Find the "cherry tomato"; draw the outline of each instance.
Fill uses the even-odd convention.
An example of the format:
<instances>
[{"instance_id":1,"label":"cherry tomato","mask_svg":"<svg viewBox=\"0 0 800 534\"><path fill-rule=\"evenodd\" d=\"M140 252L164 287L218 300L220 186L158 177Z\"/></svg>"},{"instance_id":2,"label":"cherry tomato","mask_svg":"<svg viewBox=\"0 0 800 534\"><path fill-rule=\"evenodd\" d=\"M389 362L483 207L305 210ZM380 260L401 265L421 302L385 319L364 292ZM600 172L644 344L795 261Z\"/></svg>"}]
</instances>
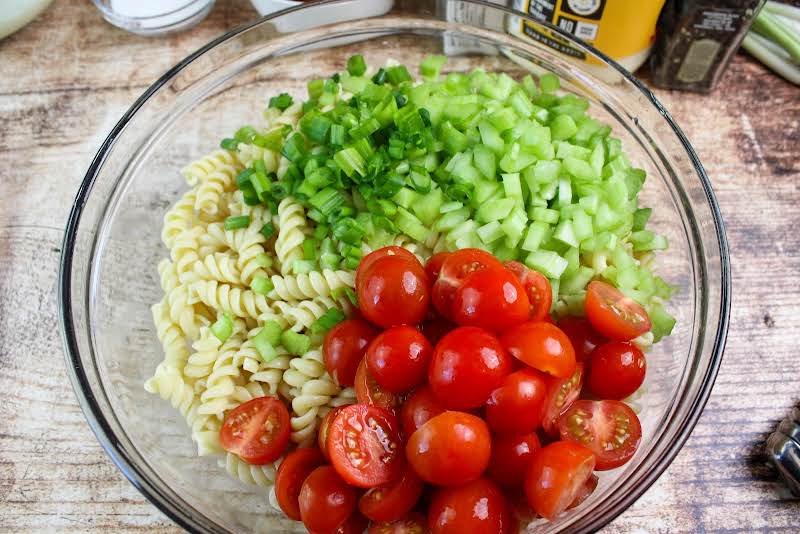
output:
<instances>
[{"instance_id":1,"label":"cherry tomato","mask_svg":"<svg viewBox=\"0 0 800 534\"><path fill-rule=\"evenodd\" d=\"M610 400L598 401L579 400L575 402L559 419L558 425L562 439L578 443L590 449L596 455L596 470L612 469L624 464L635 454L641 439L641 426L638 418L631 408L622 402Z\"/></svg>"},{"instance_id":2,"label":"cherry tomato","mask_svg":"<svg viewBox=\"0 0 800 534\"><path fill-rule=\"evenodd\" d=\"M447 333L456 328L456 326L444 318L437 316L425 320L420 326L421 331L434 347Z\"/></svg>"},{"instance_id":3,"label":"cherry tomato","mask_svg":"<svg viewBox=\"0 0 800 534\"><path fill-rule=\"evenodd\" d=\"M525 477L525 489L529 504L540 515L550 520L554 519L572 503L581 492L586 482L592 474L595 462L594 454L583 446L567 441L558 441L544 447L534 454Z\"/></svg>"},{"instance_id":4,"label":"cherry tomato","mask_svg":"<svg viewBox=\"0 0 800 534\"><path fill-rule=\"evenodd\" d=\"M349 387L353 385L357 368L364 356L367 346L379 333L375 328L365 321L360 319L351 319L341 322L328 331L324 339L323 354L326 369L332 378L342 387Z\"/></svg>"},{"instance_id":5,"label":"cherry tomato","mask_svg":"<svg viewBox=\"0 0 800 534\"><path fill-rule=\"evenodd\" d=\"M356 288L358 286L363 274L376 260L386 256L398 256L409 260L410 261L419 263L419 261L415 255L405 248L398 246L386 246L373 251L362 258L357 268L355 278Z\"/></svg>"},{"instance_id":6,"label":"cherry tomato","mask_svg":"<svg viewBox=\"0 0 800 534\"><path fill-rule=\"evenodd\" d=\"M497 435L493 437L490 461L487 473L489 478L501 486L509 488L522 487L526 471L533 454L542 447L536 433L526 433L528 434Z\"/></svg>"},{"instance_id":7,"label":"cherry tomato","mask_svg":"<svg viewBox=\"0 0 800 534\"><path fill-rule=\"evenodd\" d=\"M580 394L584 378L584 364L578 363L572 376L565 378L549 378L547 398L545 405L545 414L542 423L543 430L550 435L554 436L558 435L558 418L562 414L576 401Z\"/></svg>"},{"instance_id":8,"label":"cherry tomato","mask_svg":"<svg viewBox=\"0 0 800 534\"><path fill-rule=\"evenodd\" d=\"M329 411L321 421L318 432L318 446L321 453L326 460L330 460L327 443L330 425L340 409L338 406Z\"/></svg>"},{"instance_id":9,"label":"cherry tomato","mask_svg":"<svg viewBox=\"0 0 800 534\"><path fill-rule=\"evenodd\" d=\"M461 534L470 533L493 534L511 534L511 520L505 497L498 487L488 479L480 478L462 486L449 488L441 488L434 493L428 512L428 522L431 534Z\"/></svg>"},{"instance_id":10,"label":"cherry tomato","mask_svg":"<svg viewBox=\"0 0 800 534\"><path fill-rule=\"evenodd\" d=\"M530 304L525 291L518 279L508 270L501 268L486 268L473 273L466 277L455 293L451 305L451 316L454 322L462 326L476 326L495 332L501 332L526 320L530 313Z\"/></svg>"},{"instance_id":11,"label":"cherry tomato","mask_svg":"<svg viewBox=\"0 0 800 534\"><path fill-rule=\"evenodd\" d=\"M532 432L540 427L544 416L545 403L547 399L547 376L531 368L527 368L510 374L505 378L501 386L492 392L487 402L486 411L486 422L494 432L515 434Z\"/></svg>"},{"instance_id":12,"label":"cherry tomato","mask_svg":"<svg viewBox=\"0 0 800 534\"><path fill-rule=\"evenodd\" d=\"M580 317L569 316L563 318L558 321L557 325L567 336L570 339L578 361L585 361L596 347L608 341L595 331L587 319Z\"/></svg>"},{"instance_id":13,"label":"cherry tomato","mask_svg":"<svg viewBox=\"0 0 800 534\"><path fill-rule=\"evenodd\" d=\"M625 341L635 338L651 329L651 323L646 311L641 305L611 285L600 281L591 281L588 286L584 305L588 320L597 332L612 340Z\"/></svg>"},{"instance_id":14,"label":"cherry tomato","mask_svg":"<svg viewBox=\"0 0 800 534\"><path fill-rule=\"evenodd\" d=\"M528 268L520 262L514 261L509 261L504 263L505 268L514 274L524 287L530 303L530 319L534 321L540 321L549 318L549 314L552 303L552 289L548 279L542 274L537 271Z\"/></svg>"},{"instance_id":15,"label":"cherry tomato","mask_svg":"<svg viewBox=\"0 0 800 534\"><path fill-rule=\"evenodd\" d=\"M341 477L350 484L358 487L369 488L389 483L400 476L405 465L397 420L391 412L378 407L359 404L344 407L339 411L330 426L328 433L328 449L332 464Z\"/></svg>"},{"instance_id":16,"label":"cherry tomato","mask_svg":"<svg viewBox=\"0 0 800 534\"><path fill-rule=\"evenodd\" d=\"M346 484L332 466L321 466L313 470L302 484L299 496L299 509L303 523L310 532L319 533L335 533L338 527L348 519L355 509L357 501L357 492L354 488Z\"/></svg>"},{"instance_id":17,"label":"cherry tomato","mask_svg":"<svg viewBox=\"0 0 800 534\"><path fill-rule=\"evenodd\" d=\"M384 256L373 261L368 268L364 271L357 287L358 301L361 312L365 318L374 324L385 328L406 324L412 325L420 323L426 317L430 296L429 283L423 267L416 259L412 261L402 256Z\"/></svg>"},{"instance_id":18,"label":"cherry tomato","mask_svg":"<svg viewBox=\"0 0 800 534\"><path fill-rule=\"evenodd\" d=\"M610 342L596 348L591 355L587 380L587 386L592 393L601 398L621 400L637 391L644 381L646 372L646 362L644 354L635 344L628 342Z\"/></svg>"},{"instance_id":19,"label":"cherry tomato","mask_svg":"<svg viewBox=\"0 0 800 534\"><path fill-rule=\"evenodd\" d=\"M400 405L401 401L399 396L385 390L379 385L367 368L366 360L362 360L357 370L355 382L355 390L358 403L371 405L387 409L393 411Z\"/></svg>"},{"instance_id":20,"label":"cherry tomato","mask_svg":"<svg viewBox=\"0 0 800 534\"><path fill-rule=\"evenodd\" d=\"M590 497L597 487L599 479L596 475L592 474L583 486L573 502L569 505L568 509L571 509L577 507Z\"/></svg>"},{"instance_id":21,"label":"cherry tomato","mask_svg":"<svg viewBox=\"0 0 800 534\"><path fill-rule=\"evenodd\" d=\"M302 486L307 477L318 467L324 464L324 458L317 448L300 448L287 455L278 468L275 480L275 491L278 502L284 513L290 518L296 521L302 520L298 501Z\"/></svg>"},{"instance_id":22,"label":"cherry tomato","mask_svg":"<svg viewBox=\"0 0 800 534\"><path fill-rule=\"evenodd\" d=\"M557 326L544 322L534 322L530 321L513 327L503 334L501 342L510 355L530 366L556 377L567 377L573 373L576 365L575 352L567 336Z\"/></svg>"},{"instance_id":23,"label":"cherry tomato","mask_svg":"<svg viewBox=\"0 0 800 534\"><path fill-rule=\"evenodd\" d=\"M428 372L428 379L432 390L444 406L451 409L468 409L478 407L484 404L493 390L500 386L506 375L510 373L512 367L510 359L496 337L485 330L475 327L459 327L447 335L436 345Z\"/></svg>"},{"instance_id":24,"label":"cherry tomato","mask_svg":"<svg viewBox=\"0 0 800 534\"><path fill-rule=\"evenodd\" d=\"M490 454L490 437L488 429L483 420L473 415L461 412L447 411L431 419L411 435L406 447L406 455L411 466L422 479L435 485L459 485L478 478L488 465Z\"/></svg>"},{"instance_id":25,"label":"cherry tomato","mask_svg":"<svg viewBox=\"0 0 800 534\"><path fill-rule=\"evenodd\" d=\"M339 526L335 532L335 534L363 534L369 525L368 519L358 512L354 512L343 524Z\"/></svg>"},{"instance_id":26,"label":"cherry tomato","mask_svg":"<svg viewBox=\"0 0 800 534\"><path fill-rule=\"evenodd\" d=\"M434 306L444 318L451 318L451 305L457 289L462 285L463 280L476 271L488 268L502 267L501 263L491 254L482 250L473 248L465 248L452 253L444 259L440 270L439 277L435 280L432 291L432 301Z\"/></svg>"},{"instance_id":27,"label":"cherry tomato","mask_svg":"<svg viewBox=\"0 0 800 534\"><path fill-rule=\"evenodd\" d=\"M287 409L283 402L276 398L266 396L253 399L235 408L227 414L220 430L220 443L226 451L236 454L243 460L252 465L261 465L269 463L280 457L287 447L290 436L290 417Z\"/></svg>"},{"instance_id":28,"label":"cherry tomato","mask_svg":"<svg viewBox=\"0 0 800 534\"><path fill-rule=\"evenodd\" d=\"M427 521L419 512L413 512L399 520L391 522L373 522L369 529L368 534L428 534Z\"/></svg>"},{"instance_id":29,"label":"cherry tomato","mask_svg":"<svg viewBox=\"0 0 800 534\"><path fill-rule=\"evenodd\" d=\"M422 385L414 391L406 401L402 405L400 409L400 421L404 436L409 437L419 428L429 420L439 414L446 410L441 404L428 385Z\"/></svg>"},{"instance_id":30,"label":"cherry tomato","mask_svg":"<svg viewBox=\"0 0 800 534\"><path fill-rule=\"evenodd\" d=\"M451 254L450 252L440 252L435 254L429 258L425 265L425 270L431 283L435 283L439 276L444 262Z\"/></svg>"},{"instance_id":31,"label":"cherry tomato","mask_svg":"<svg viewBox=\"0 0 800 534\"><path fill-rule=\"evenodd\" d=\"M365 359L368 370L382 388L392 393L402 393L408 391L425 380L433 349L429 341L418 329L407 326L398 326L389 329L378 335L371 343L368 348Z\"/></svg>"},{"instance_id":32,"label":"cherry tomato","mask_svg":"<svg viewBox=\"0 0 800 534\"><path fill-rule=\"evenodd\" d=\"M422 493L423 487L423 482L410 468L406 468L402 476L394 482L368 490L359 500L358 507L363 515L374 521L384 521L389 522L401 519L412 510L417 503Z\"/></svg>"}]
</instances>

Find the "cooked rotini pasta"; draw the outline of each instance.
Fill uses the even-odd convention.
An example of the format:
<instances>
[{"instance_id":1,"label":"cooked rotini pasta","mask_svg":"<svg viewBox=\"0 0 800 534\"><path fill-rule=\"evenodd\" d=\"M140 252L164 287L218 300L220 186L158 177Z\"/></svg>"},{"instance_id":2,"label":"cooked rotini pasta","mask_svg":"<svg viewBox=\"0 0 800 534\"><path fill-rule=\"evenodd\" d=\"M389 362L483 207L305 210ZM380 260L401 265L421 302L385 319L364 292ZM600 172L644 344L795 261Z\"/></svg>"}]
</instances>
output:
<instances>
[{"instance_id":1,"label":"cooked rotini pasta","mask_svg":"<svg viewBox=\"0 0 800 534\"><path fill-rule=\"evenodd\" d=\"M355 283L353 272L339 270L335 271L327 269L319 272L314 271L305 274L280 276L275 274L271 279L274 288L268 297L278 300L283 300L287 301L312 299L318 297L328 297L334 292L341 290L346 287L353 288Z\"/></svg>"},{"instance_id":2,"label":"cooked rotini pasta","mask_svg":"<svg viewBox=\"0 0 800 534\"><path fill-rule=\"evenodd\" d=\"M307 223L304 207L292 197L287 197L281 201L278 207L278 237L275 244L275 250L282 274L290 274L294 261L302 259L303 255L302 244L306 237Z\"/></svg>"}]
</instances>

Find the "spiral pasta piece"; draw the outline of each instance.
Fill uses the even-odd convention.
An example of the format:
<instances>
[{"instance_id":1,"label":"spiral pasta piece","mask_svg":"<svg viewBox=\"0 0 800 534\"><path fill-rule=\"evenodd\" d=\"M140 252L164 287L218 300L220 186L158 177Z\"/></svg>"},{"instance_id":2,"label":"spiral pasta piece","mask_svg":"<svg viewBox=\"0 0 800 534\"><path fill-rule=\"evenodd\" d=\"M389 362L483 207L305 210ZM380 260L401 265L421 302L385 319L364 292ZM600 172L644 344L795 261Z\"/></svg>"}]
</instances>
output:
<instances>
[{"instance_id":1,"label":"spiral pasta piece","mask_svg":"<svg viewBox=\"0 0 800 534\"><path fill-rule=\"evenodd\" d=\"M199 185L195 199L195 209L199 212L213 216L220 211L220 206L225 205L220 201L225 191L230 191L235 187L236 169L232 167L215 169L206 176L203 182Z\"/></svg>"},{"instance_id":2,"label":"spiral pasta piece","mask_svg":"<svg viewBox=\"0 0 800 534\"><path fill-rule=\"evenodd\" d=\"M151 307L152 314L156 328L156 333L165 355L164 362L179 370L183 369L186 362L189 357L189 350L184 333L181 331L180 327L173 322L169 314L168 308L164 300Z\"/></svg>"},{"instance_id":3,"label":"spiral pasta piece","mask_svg":"<svg viewBox=\"0 0 800 534\"><path fill-rule=\"evenodd\" d=\"M189 287L190 293L196 295L200 301L216 310L227 312L242 318L252 318L267 312L272 312L269 303L265 297L248 289L243 289L212 280L201 280L192 283Z\"/></svg>"},{"instance_id":4,"label":"spiral pasta piece","mask_svg":"<svg viewBox=\"0 0 800 534\"><path fill-rule=\"evenodd\" d=\"M340 389L328 375L322 362L322 355L320 350L311 350L299 358L293 359L290 363L290 368L285 371L284 380L292 389L294 396L292 403L293 414L291 420L292 432L291 439L296 443L304 445L312 443L315 438L318 421L321 417L320 409L328 405L332 398L340 393Z\"/></svg>"},{"instance_id":5,"label":"spiral pasta piece","mask_svg":"<svg viewBox=\"0 0 800 534\"><path fill-rule=\"evenodd\" d=\"M326 296L321 296L316 298L293 303L289 303L282 301L277 301L272 304L273 311L280 313L287 321L292 331L300 331L311 328L314 323L331 308L338 308L349 314L351 306L345 297L340 298L338 301Z\"/></svg>"},{"instance_id":6,"label":"spiral pasta piece","mask_svg":"<svg viewBox=\"0 0 800 534\"><path fill-rule=\"evenodd\" d=\"M233 477L245 484L258 486L271 489L274 483L278 462L264 465L250 465L233 453L226 453L225 457L220 460L220 466L224 468Z\"/></svg>"},{"instance_id":7,"label":"spiral pasta piece","mask_svg":"<svg viewBox=\"0 0 800 534\"><path fill-rule=\"evenodd\" d=\"M278 209L278 235L275 245L275 249L282 274L288 274L295 260L299 260L303 258L302 244L305 239L305 232L308 231L308 227L304 209L301 204L292 197L287 197L280 202Z\"/></svg>"},{"instance_id":8,"label":"spiral pasta piece","mask_svg":"<svg viewBox=\"0 0 800 534\"><path fill-rule=\"evenodd\" d=\"M241 274L237 265L237 260L229 253L222 253L216 252L196 261L191 271L184 273L181 277L181 283L188 284L200 280L215 280L222 283L235 284L242 284Z\"/></svg>"},{"instance_id":9,"label":"spiral pasta piece","mask_svg":"<svg viewBox=\"0 0 800 534\"><path fill-rule=\"evenodd\" d=\"M168 210L164 217L161 237L164 244L168 247L172 247L176 238L180 233L193 227L195 223L195 215L194 206L196 199L196 190L192 189L185 193L173 207Z\"/></svg>"},{"instance_id":10,"label":"spiral pasta piece","mask_svg":"<svg viewBox=\"0 0 800 534\"><path fill-rule=\"evenodd\" d=\"M242 168L241 164L233 153L222 149L218 149L202 158L191 163L183 168L181 172L189 186L193 187L196 185L205 181L210 173L216 171L232 173L234 178Z\"/></svg>"},{"instance_id":11,"label":"spiral pasta piece","mask_svg":"<svg viewBox=\"0 0 800 534\"><path fill-rule=\"evenodd\" d=\"M279 154L268 149L253 144L239 143L237 150L237 157L245 167L252 167L255 162L259 160L263 162L267 171L271 173L275 172L278 167Z\"/></svg>"},{"instance_id":12,"label":"spiral pasta piece","mask_svg":"<svg viewBox=\"0 0 800 534\"><path fill-rule=\"evenodd\" d=\"M355 288L355 273L351 271L325 269L321 271L315 271L305 274L280 276L275 274L271 278L274 288L267 296L272 299L289 301L294 300L305 300L320 297L328 297L334 292L346 287Z\"/></svg>"},{"instance_id":13,"label":"spiral pasta piece","mask_svg":"<svg viewBox=\"0 0 800 534\"><path fill-rule=\"evenodd\" d=\"M196 226L182 232L175 238L171 251L171 258L175 265L176 272L180 275L190 270L199 258L198 250L200 246L199 238L203 231L201 227Z\"/></svg>"}]
</instances>

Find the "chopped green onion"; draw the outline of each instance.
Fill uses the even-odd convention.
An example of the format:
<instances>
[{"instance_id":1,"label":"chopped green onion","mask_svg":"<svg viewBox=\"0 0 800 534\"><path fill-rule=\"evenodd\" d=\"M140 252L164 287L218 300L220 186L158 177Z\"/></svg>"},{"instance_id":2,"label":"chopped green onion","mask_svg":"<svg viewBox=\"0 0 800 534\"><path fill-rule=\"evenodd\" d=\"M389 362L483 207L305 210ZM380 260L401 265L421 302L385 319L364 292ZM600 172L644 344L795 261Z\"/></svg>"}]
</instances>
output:
<instances>
[{"instance_id":1,"label":"chopped green onion","mask_svg":"<svg viewBox=\"0 0 800 534\"><path fill-rule=\"evenodd\" d=\"M220 316L210 327L212 334L223 344L232 335L233 329L233 321L230 315L226 312Z\"/></svg>"},{"instance_id":2,"label":"chopped green onion","mask_svg":"<svg viewBox=\"0 0 800 534\"><path fill-rule=\"evenodd\" d=\"M345 314L336 308L332 308L328 310L313 323L311 327L311 333L315 335L323 334L345 319Z\"/></svg>"},{"instance_id":3,"label":"chopped green onion","mask_svg":"<svg viewBox=\"0 0 800 534\"><path fill-rule=\"evenodd\" d=\"M344 289L344 293L352 305L358 307L357 295L353 289L349 287L345 287Z\"/></svg>"},{"instance_id":4,"label":"chopped green onion","mask_svg":"<svg viewBox=\"0 0 800 534\"><path fill-rule=\"evenodd\" d=\"M264 237L268 239L274 234L276 230L274 226L271 222L266 222L262 227L260 231L260 232Z\"/></svg>"},{"instance_id":5,"label":"chopped green onion","mask_svg":"<svg viewBox=\"0 0 800 534\"><path fill-rule=\"evenodd\" d=\"M372 78L371 77L372 82L378 85L382 85L386 82L387 72L384 68L380 68Z\"/></svg>"},{"instance_id":6,"label":"chopped green onion","mask_svg":"<svg viewBox=\"0 0 800 534\"><path fill-rule=\"evenodd\" d=\"M290 94L285 93L281 93L280 95L270 98L268 105L269 108L276 108L283 111L289 107L293 104L293 99Z\"/></svg>"},{"instance_id":7,"label":"chopped green onion","mask_svg":"<svg viewBox=\"0 0 800 534\"><path fill-rule=\"evenodd\" d=\"M315 239L311 238L308 238L303 241L303 247L304 259L308 261L316 261L316 248L317 244Z\"/></svg>"},{"instance_id":8,"label":"chopped green onion","mask_svg":"<svg viewBox=\"0 0 800 534\"><path fill-rule=\"evenodd\" d=\"M441 70L447 60L447 57L442 55L427 55L420 64L420 72L422 76L428 79L434 79L438 77Z\"/></svg>"},{"instance_id":9,"label":"chopped green onion","mask_svg":"<svg viewBox=\"0 0 800 534\"><path fill-rule=\"evenodd\" d=\"M223 149L233 151L237 149L239 142L238 140L231 138L224 138L220 143L220 147Z\"/></svg>"},{"instance_id":10,"label":"chopped green onion","mask_svg":"<svg viewBox=\"0 0 800 534\"><path fill-rule=\"evenodd\" d=\"M360 76L364 74L367 70L367 66L364 58L361 54L357 54L350 57L347 62L347 70L350 75L355 76Z\"/></svg>"},{"instance_id":11,"label":"chopped green onion","mask_svg":"<svg viewBox=\"0 0 800 534\"><path fill-rule=\"evenodd\" d=\"M227 217L224 221L224 230L234 230L248 227L250 223L250 215L242 215L240 216L231 216Z\"/></svg>"}]
</instances>

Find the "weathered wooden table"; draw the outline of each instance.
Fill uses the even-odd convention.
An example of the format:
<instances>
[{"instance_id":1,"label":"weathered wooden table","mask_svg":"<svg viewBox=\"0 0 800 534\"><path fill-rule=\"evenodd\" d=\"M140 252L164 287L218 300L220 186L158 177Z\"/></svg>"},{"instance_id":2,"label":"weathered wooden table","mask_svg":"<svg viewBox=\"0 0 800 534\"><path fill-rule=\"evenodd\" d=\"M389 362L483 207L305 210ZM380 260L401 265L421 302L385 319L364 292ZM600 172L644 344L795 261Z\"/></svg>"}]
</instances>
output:
<instances>
[{"instance_id":1,"label":"weathered wooden table","mask_svg":"<svg viewBox=\"0 0 800 534\"><path fill-rule=\"evenodd\" d=\"M209 18L196 28L172 37L146 39L122 32L105 23L87 0L59 0L33 24L0 43L0 532L48 531L149 532L178 530L172 523L139 495L108 459L87 426L66 376L56 314L56 279L63 227L77 186L103 137L136 97L167 68L211 38L256 16L246 0L220 1ZM773 76L746 56L739 55L712 96L656 92L693 142L712 179L726 221L733 261L734 305L725 360L708 406L684 449L659 481L632 507L604 530L608 532L800 531L800 502L787 494L762 459L761 443L790 406L800 401L800 282L800 89Z\"/></svg>"}]
</instances>

